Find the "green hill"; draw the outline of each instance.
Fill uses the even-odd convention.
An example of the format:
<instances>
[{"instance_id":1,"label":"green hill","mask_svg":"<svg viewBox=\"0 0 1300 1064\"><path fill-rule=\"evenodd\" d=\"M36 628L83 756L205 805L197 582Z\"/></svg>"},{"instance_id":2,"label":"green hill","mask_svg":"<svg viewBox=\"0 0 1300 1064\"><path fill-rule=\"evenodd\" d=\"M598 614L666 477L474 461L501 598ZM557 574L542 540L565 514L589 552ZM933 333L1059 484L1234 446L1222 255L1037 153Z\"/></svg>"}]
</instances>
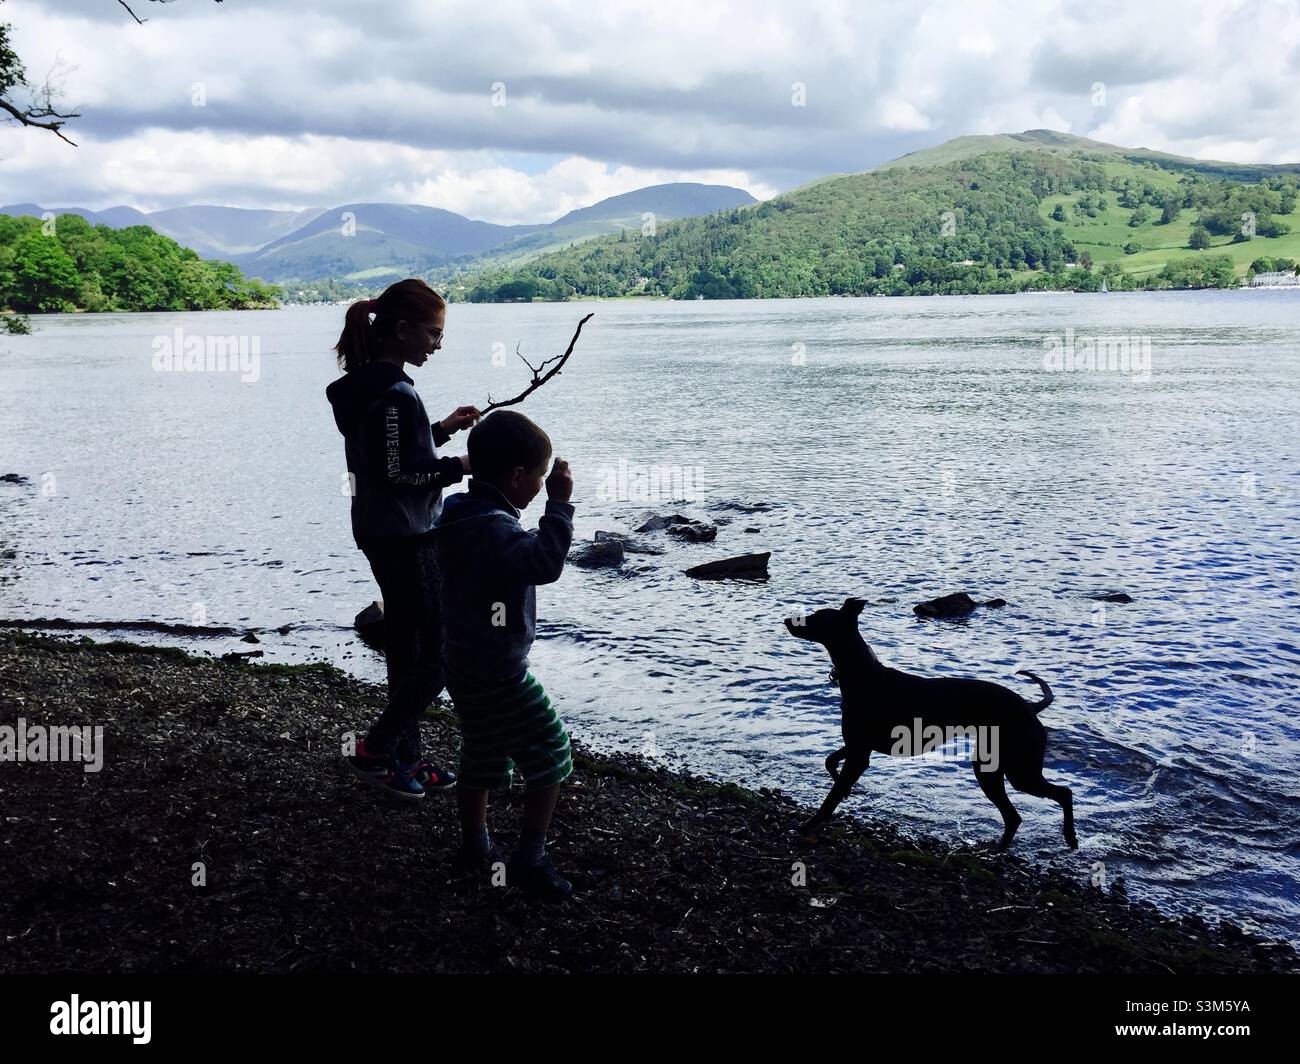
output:
<instances>
[{"instance_id":1,"label":"green hill","mask_svg":"<svg viewBox=\"0 0 1300 1064\"><path fill-rule=\"evenodd\" d=\"M1263 269L1300 257L1300 218L1296 217L1297 164L1266 166L1191 159L1143 149L1129 149L1043 129L1019 134L959 138L859 174L824 179L763 203L663 225L653 237L630 231L544 256L521 266L480 272L460 281L452 295L475 300L644 295L696 298L1007 292L1029 289L1096 289L1104 278L1110 287L1217 287L1236 283L1259 260Z\"/></svg>"},{"instance_id":2,"label":"green hill","mask_svg":"<svg viewBox=\"0 0 1300 1064\"><path fill-rule=\"evenodd\" d=\"M1121 153L1126 150L1103 142L1050 130L1031 130L1018 134L973 135L958 137L933 147L909 153L875 167L876 171L903 168L930 168L952 164L975 156L998 152L1025 151L1042 151L1089 152L1097 154Z\"/></svg>"}]
</instances>

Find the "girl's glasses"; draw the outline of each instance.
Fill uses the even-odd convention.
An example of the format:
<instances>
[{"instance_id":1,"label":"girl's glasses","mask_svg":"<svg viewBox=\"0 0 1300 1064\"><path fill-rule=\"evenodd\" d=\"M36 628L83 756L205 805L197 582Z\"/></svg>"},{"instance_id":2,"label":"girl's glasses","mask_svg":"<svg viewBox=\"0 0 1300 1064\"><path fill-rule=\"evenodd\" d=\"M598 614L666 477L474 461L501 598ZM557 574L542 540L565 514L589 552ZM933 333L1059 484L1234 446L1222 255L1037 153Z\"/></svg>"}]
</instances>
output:
<instances>
[{"instance_id":1,"label":"girl's glasses","mask_svg":"<svg viewBox=\"0 0 1300 1064\"><path fill-rule=\"evenodd\" d=\"M439 342L443 335L443 329L432 329L420 322L413 322L420 328L427 333L435 343Z\"/></svg>"}]
</instances>

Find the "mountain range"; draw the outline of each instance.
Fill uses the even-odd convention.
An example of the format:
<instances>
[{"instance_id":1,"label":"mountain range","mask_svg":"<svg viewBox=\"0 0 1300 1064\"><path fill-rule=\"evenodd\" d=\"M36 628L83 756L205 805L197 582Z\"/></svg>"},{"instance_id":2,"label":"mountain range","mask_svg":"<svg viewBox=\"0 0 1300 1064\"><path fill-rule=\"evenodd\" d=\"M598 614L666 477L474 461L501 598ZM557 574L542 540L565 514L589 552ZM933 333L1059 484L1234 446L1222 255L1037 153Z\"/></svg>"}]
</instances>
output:
<instances>
[{"instance_id":1,"label":"mountain range","mask_svg":"<svg viewBox=\"0 0 1300 1064\"><path fill-rule=\"evenodd\" d=\"M114 229L144 224L204 257L232 262L247 275L273 282L331 279L379 283L388 278L462 266L517 265L538 255L607 234L633 229L640 233L645 215L652 215L657 223L758 202L748 192L727 186L692 183L669 183L637 189L572 211L550 223L503 225L474 220L441 208L414 204L354 203L295 211L265 210L206 205L185 206L146 213L124 205L95 212L81 207L52 208L54 214L73 214ZM47 208L31 202L0 207L0 214L42 216Z\"/></svg>"}]
</instances>

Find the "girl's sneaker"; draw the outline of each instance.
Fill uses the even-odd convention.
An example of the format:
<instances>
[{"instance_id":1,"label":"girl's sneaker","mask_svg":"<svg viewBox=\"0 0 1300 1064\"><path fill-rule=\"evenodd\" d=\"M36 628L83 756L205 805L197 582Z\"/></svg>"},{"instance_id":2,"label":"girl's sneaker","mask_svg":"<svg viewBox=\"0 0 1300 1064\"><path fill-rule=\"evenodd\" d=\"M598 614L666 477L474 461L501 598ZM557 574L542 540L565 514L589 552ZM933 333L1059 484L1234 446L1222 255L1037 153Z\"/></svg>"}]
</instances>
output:
<instances>
[{"instance_id":1,"label":"girl's sneaker","mask_svg":"<svg viewBox=\"0 0 1300 1064\"><path fill-rule=\"evenodd\" d=\"M355 754L344 759L350 770L359 776L365 777L386 775L390 767L388 758L371 754L366 747L365 740L361 739L357 744Z\"/></svg>"},{"instance_id":2,"label":"girl's sneaker","mask_svg":"<svg viewBox=\"0 0 1300 1064\"><path fill-rule=\"evenodd\" d=\"M403 765L394 758L373 756L364 750L364 739L358 745L356 754L345 759L348 766L362 781L385 790L396 797L406 800L418 800L424 797L425 789L415 776L418 765Z\"/></svg>"},{"instance_id":3,"label":"girl's sneaker","mask_svg":"<svg viewBox=\"0 0 1300 1064\"><path fill-rule=\"evenodd\" d=\"M455 788L457 780L456 772L437 766L426 760L420 760L413 770L412 776L423 788L427 792L444 792Z\"/></svg>"},{"instance_id":4,"label":"girl's sneaker","mask_svg":"<svg viewBox=\"0 0 1300 1064\"><path fill-rule=\"evenodd\" d=\"M381 776L362 777L386 790L394 796L406 800L420 800L425 796L425 788L414 776L414 766L405 766L394 760L385 774Z\"/></svg>"}]
</instances>

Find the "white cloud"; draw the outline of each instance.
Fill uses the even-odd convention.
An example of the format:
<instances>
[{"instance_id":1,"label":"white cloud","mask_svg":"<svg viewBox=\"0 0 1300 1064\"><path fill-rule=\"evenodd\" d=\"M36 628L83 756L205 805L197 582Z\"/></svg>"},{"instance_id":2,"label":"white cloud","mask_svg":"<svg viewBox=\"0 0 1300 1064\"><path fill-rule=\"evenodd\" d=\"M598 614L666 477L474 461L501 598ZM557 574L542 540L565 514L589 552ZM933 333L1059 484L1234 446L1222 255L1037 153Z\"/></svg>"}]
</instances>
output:
<instances>
[{"instance_id":1,"label":"white cloud","mask_svg":"<svg viewBox=\"0 0 1300 1064\"><path fill-rule=\"evenodd\" d=\"M927 130L931 127L930 119L908 101L896 99L882 101L880 123L886 129L909 131Z\"/></svg>"},{"instance_id":2,"label":"white cloud","mask_svg":"<svg viewBox=\"0 0 1300 1064\"><path fill-rule=\"evenodd\" d=\"M645 186L676 181L694 181L743 187L762 200L778 191L735 170L683 171L622 166L574 156L531 174L502 163L498 152L434 152L396 144L309 135L300 137L256 136L148 129L116 142L87 141L75 149L52 137L10 131L4 138L12 147L0 167L5 187L15 190L3 202L38 201L44 206L78 205L98 209L123 204L147 211L179 203L222 203L235 206L281 208L373 201L423 203L502 225L550 221L574 209ZM92 179L68 202L48 195L48 175L66 169L71 159Z\"/></svg>"},{"instance_id":3,"label":"white cloud","mask_svg":"<svg viewBox=\"0 0 1300 1064\"><path fill-rule=\"evenodd\" d=\"M167 206L190 201L292 207L381 199L421 201L498 222L541 221L614 193L661 181L690 180L740 185L760 198L830 172L854 171L951 136L1050 127L1133 146L1251 161L1300 161L1300 128L1292 101L1300 97L1300 8L1273 0L1148 0L1140 5L1102 0L969 3L965 0L812 0L797 6L782 0L629 0L610 6L519 0L439 3L405 0L360 7L352 0L263 0L255 7L193 0L151 8L145 27L105 0L9 0L1 12L33 77L59 57L76 68L67 75L67 102L85 115L67 128L82 147L74 151L43 132L0 128L0 200L62 204ZM791 107L790 85L807 84L807 107ZM492 107L490 85L506 83L508 106ZM207 107L189 105L195 81L207 89ZM1093 106L1092 85L1106 84L1106 105Z\"/></svg>"}]
</instances>

